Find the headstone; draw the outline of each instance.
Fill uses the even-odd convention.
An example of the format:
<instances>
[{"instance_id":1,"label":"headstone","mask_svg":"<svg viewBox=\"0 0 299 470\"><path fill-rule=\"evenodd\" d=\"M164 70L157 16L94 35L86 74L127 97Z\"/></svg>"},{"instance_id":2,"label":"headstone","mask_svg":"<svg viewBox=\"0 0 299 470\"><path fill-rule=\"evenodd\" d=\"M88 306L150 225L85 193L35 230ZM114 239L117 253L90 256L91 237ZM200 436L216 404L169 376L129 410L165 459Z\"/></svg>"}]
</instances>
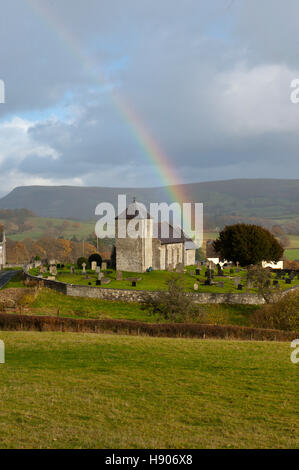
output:
<instances>
[{"instance_id":1,"label":"headstone","mask_svg":"<svg viewBox=\"0 0 299 470\"><path fill-rule=\"evenodd\" d=\"M253 282L251 280L247 280L247 287L248 289L253 288Z\"/></svg>"},{"instance_id":2,"label":"headstone","mask_svg":"<svg viewBox=\"0 0 299 470\"><path fill-rule=\"evenodd\" d=\"M176 272L181 273L183 272L184 268L184 267L183 263L177 263L176 268Z\"/></svg>"},{"instance_id":3,"label":"headstone","mask_svg":"<svg viewBox=\"0 0 299 470\"><path fill-rule=\"evenodd\" d=\"M70 269L70 273L73 274L75 273L75 268L72 266Z\"/></svg>"},{"instance_id":4,"label":"headstone","mask_svg":"<svg viewBox=\"0 0 299 470\"><path fill-rule=\"evenodd\" d=\"M212 282L210 278L207 278L205 281L205 285L212 285Z\"/></svg>"},{"instance_id":5,"label":"headstone","mask_svg":"<svg viewBox=\"0 0 299 470\"><path fill-rule=\"evenodd\" d=\"M190 270L190 275L193 276L194 276L195 273L194 270Z\"/></svg>"},{"instance_id":6,"label":"headstone","mask_svg":"<svg viewBox=\"0 0 299 470\"><path fill-rule=\"evenodd\" d=\"M237 289L240 290L242 290L243 289L243 285L242 284L238 284L238 285Z\"/></svg>"},{"instance_id":7,"label":"headstone","mask_svg":"<svg viewBox=\"0 0 299 470\"><path fill-rule=\"evenodd\" d=\"M36 260L34 263L34 268L37 268L41 266L41 261L40 260Z\"/></svg>"},{"instance_id":8,"label":"headstone","mask_svg":"<svg viewBox=\"0 0 299 470\"><path fill-rule=\"evenodd\" d=\"M240 272L239 264L238 260L236 263L237 269L236 267L236 272Z\"/></svg>"},{"instance_id":9,"label":"headstone","mask_svg":"<svg viewBox=\"0 0 299 470\"><path fill-rule=\"evenodd\" d=\"M96 285L98 285L96 286L101 285L101 280L97 279L99 280L96 280Z\"/></svg>"},{"instance_id":10,"label":"headstone","mask_svg":"<svg viewBox=\"0 0 299 470\"><path fill-rule=\"evenodd\" d=\"M234 280L234 286L236 287L240 284L241 278L239 277L235 277Z\"/></svg>"},{"instance_id":11,"label":"headstone","mask_svg":"<svg viewBox=\"0 0 299 470\"><path fill-rule=\"evenodd\" d=\"M47 279L50 280L54 280L55 281L56 280L55 276L48 276Z\"/></svg>"},{"instance_id":12,"label":"headstone","mask_svg":"<svg viewBox=\"0 0 299 470\"><path fill-rule=\"evenodd\" d=\"M97 262L96 261L92 261L91 264L91 270L94 271L95 271L97 266Z\"/></svg>"},{"instance_id":13,"label":"headstone","mask_svg":"<svg viewBox=\"0 0 299 470\"><path fill-rule=\"evenodd\" d=\"M56 266L50 266L49 271L52 276L56 276L57 274L57 270Z\"/></svg>"},{"instance_id":14,"label":"headstone","mask_svg":"<svg viewBox=\"0 0 299 470\"><path fill-rule=\"evenodd\" d=\"M51 259L49 262L50 267L52 265L56 265L56 260L55 259Z\"/></svg>"},{"instance_id":15,"label":"headstone","mask_svg":"<svg viewBox=\"0 0 299 470\"><path fill-rule=\"evenodd\" d=\"M132 281L132 287L136 287L136 281Z\"/></svg>"},{"instance_id":16,"label":"headstone","mask_svg":"<svg viewBox=\"0 0 299 470\"><path fill-rule=\"evenodd\" d=\"M42 274L45 272L45 269L43 265L40 265L39 268L39 273Z\"/></svg>"},{"instance_id":17,"label":"headstone","mask_svg":"<svg viewBox=\"0 0 299 470\"><path fill-rule=\"evenodd\" d=\"M99 273L98 274L98 280L102 280L104 278L104 274L101 272Z\"/></svg>"},{"instance_id":18,"label":"headstone","mask_svg":"<svg viewBox=\"0 0 299 470\"><path fill-rule=\"evenodd\" d=\"M199 287L197 283L194 283L194 290L197 291L198 291L198 287Z\"/></svg>"},{"instance_id":19,"label":"headstone","mask_svg":"<svg viewBox=\"0 0 299 470\"><path fill-rule=\"evenodd\" d=\"M118 270L116 272L116 279L117 281L121 281L122 279L122 272Z\"/></svg>"},{"instance_id":20,"label":"headstone","mask_svg":"<svg viewBox=\"0 0 299 470\"><path fill-rule=\"evenodd\" d=\"M102 262L102 267L101 265L102 270L107 270L107 262Z\"/></svg>"},{"instance_id":21,"label":"headstone","mask_svg":"<svg viewBox=\"0 0 299 470\"><path fill-rule=\"evenodd\" d=\"M201 267L201 262L199 261L198 260L196 266L199 270Z\"/></svg>"},{"instance_id":22,"label":"headstone","mask_svg":"<svg viewBox=\"0 0 299 470\"><path fill-rule=\"evenodd\" d=\"M196 268L196 272L195 270L196 274L196 275L200 275L200 269Z\"/></svg>"},{"instance_id":23,"label":"headstone","mask_svg":"<svg viewBox=\"0 0 299 470\"><path fill-rule=\"evenodd\" d=\"M223 288L224 288L224 281L220 281L219 283L218 281L218 287Z\"/></svg>"},{"instance_id":24,"label":"headstone","mask_svg":"<svg viewBox=\"0 0 299 470\"><path fill-rule=\"evenodd\" d=\"M168 263L168 269L167 267L168 271L173 271L173 266L171 262L169 265Z\"/></svg>"},{"instance_id":25,"label":"headstone","mask_svg":"<svg viewBox=\"0 0 299 470\"><path fill-rule=\"evenodd\" d=\"M101 272L101 268L102 267L98 266L96 268L96 273L100 273Z\"/></svg>"},{"instance_id":26,"label":"headstone","mask_svg":"<svg viewBox=\"0 0 299 470\"><path fill-rule=\"evenodd\" d=\"M82 264L82 274L85 274L86 272L86 264L84 261Z\"/></svg>"}]
</instances>

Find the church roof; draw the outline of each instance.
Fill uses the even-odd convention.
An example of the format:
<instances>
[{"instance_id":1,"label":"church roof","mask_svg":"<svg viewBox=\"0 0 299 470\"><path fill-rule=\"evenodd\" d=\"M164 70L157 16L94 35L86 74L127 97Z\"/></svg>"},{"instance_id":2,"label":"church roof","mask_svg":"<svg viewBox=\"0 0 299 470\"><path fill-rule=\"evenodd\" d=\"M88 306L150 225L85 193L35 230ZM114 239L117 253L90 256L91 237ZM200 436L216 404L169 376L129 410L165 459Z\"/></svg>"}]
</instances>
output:
<instances>
[{"instance_id":1,"label":"church roof","mask_svg":"<svg viewBox=\"0 0 299 470\"><path fill-rule=\"evenodd\" d=\"M139 219L151 219L151 217L143 205L135 201L133 201L126 209L125 211L124 211L115 218L116 220L119 219L125 219L129 220L134 218Z\"/></svg>"},{"instance_id":2,"label":"church roof","mask_svg":"<svg viewBox=\"0 0 299 470\"><path fill-rule=\"evenodd\" d=\"M183 230L179 227L174 227L166 222L157 222L159 223L154 223L153 229L154 233L154 236L158 238L161 242L161 244L183 243L190 240L185 234Z\"/></svg>"}]
</instances>

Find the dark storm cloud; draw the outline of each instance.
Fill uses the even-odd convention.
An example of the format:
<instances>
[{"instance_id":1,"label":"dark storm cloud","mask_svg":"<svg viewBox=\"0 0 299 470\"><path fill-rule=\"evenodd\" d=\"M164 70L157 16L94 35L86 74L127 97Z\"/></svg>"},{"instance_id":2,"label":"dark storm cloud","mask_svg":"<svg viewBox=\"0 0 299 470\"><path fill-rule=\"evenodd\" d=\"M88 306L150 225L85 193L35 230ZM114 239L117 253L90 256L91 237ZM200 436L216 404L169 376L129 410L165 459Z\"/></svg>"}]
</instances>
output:
<instances>
[{"instance_id":1,"label":"dark storm cloud","mask_svg":"<svg viewBox=\"0 0 299 470\"><path fill-rule=\"evenodd\" d=\"M111 96L108 88L114 88L125 98L181 175L183 181L209 180L233 177L280 177L283 158L284 177L297 177L299 166L297 156L299 129L299 108L289 102L290 81L299 76L297 23L299 4L293 0L285 4L277 0L265 0L245 2L228 0L207 2L195 0L154 2L146 0L74 1L12 0L3 5L0 20L0 76L6 83L7 103L0 106L0 150L1 184L8 189L20 183L24 177L27 182L97 184L104 179L106 185L160 185L150 163L132 128Z\"/></svg>"}]
</instances>

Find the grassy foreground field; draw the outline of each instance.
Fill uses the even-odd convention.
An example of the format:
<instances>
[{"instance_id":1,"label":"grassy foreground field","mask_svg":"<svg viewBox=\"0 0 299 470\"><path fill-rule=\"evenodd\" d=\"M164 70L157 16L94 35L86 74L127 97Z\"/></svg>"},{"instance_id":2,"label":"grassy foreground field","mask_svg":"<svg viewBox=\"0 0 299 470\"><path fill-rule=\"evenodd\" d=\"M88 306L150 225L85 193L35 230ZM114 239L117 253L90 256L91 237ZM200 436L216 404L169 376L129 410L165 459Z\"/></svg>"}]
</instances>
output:
<instances>
[{"instance_id":1,"label":"grassy foreground field","mask_svg":"<svg viewBox=\"0 0 299 470\"><path fill-rule=\"evenodd\" d=\"M289 343L192 340L64 333L0 332L0 339L4 340L6 348L6 364L0 364L0 395L0 448L234 448L285 448L298 447L298 399L296 404L298 365L291 364Z\"/></svg>"}]
</instances>

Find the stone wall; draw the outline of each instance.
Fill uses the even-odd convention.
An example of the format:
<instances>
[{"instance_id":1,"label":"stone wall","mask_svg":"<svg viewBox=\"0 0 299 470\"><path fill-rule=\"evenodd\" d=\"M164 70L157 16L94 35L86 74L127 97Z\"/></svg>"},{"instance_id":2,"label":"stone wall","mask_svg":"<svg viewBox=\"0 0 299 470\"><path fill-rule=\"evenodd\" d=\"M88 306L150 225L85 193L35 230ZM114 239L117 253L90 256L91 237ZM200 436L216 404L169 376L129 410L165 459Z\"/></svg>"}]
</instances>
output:
<instances>
[{"instance_id":1,"label":"stone wall","mask_svg":"<svg viewBox=\"0 0 299 470\"><path fill-rule=\"evenodd\" d=\"M142 302L147 294L154 296L158 294L153 291L131 290L86 286L66 284L58 281L44 279L25 273L28 278L42 282L43 282L44 286L69 296L80 297L98 298L105 300L132 302ZM223 303L230 304L243 304L260 305L265 303L264 299L257 294L235 293L188 293L187 295L193 298L194 301L201 304L219 304Z\"/></svg>"}]
</instances>

